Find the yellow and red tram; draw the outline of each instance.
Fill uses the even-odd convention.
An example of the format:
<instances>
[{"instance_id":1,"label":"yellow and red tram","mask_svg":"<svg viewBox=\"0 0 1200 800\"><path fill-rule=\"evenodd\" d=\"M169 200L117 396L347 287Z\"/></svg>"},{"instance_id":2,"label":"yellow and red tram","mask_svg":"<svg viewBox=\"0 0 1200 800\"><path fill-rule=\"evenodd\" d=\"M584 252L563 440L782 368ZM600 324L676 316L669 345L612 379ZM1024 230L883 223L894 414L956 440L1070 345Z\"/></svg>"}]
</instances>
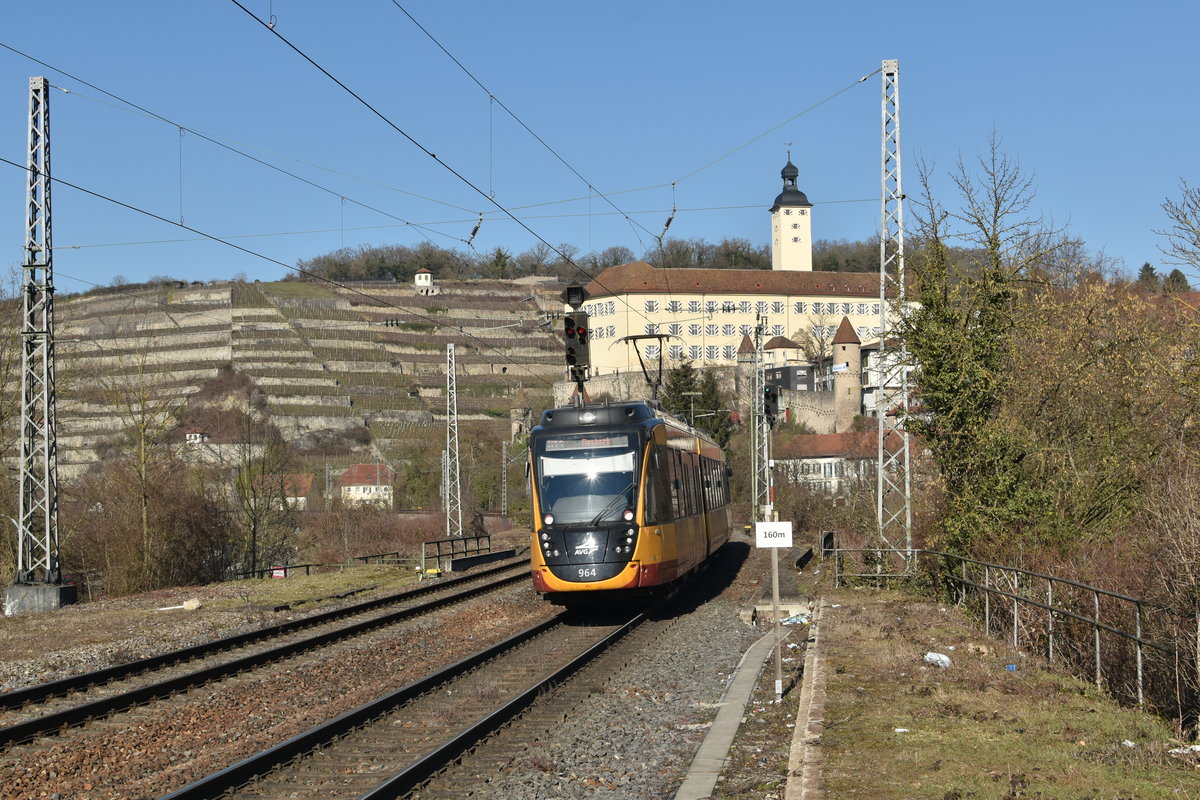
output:
<instances>
[{"instance_id":1,"label":"yellow and red tram","mask_svg":"<svg viewBox=\"0 0 1200 800\"><path fill-rule=\"evenodd\" d=\"M530 468L534 517L531 564L534 588L552 602L568 604L578 600L641 595L675 583L696 570L727 541L729 534L729 478L723 450L707 436L646 403L585 404L548 410L530 436Z\"/></svg>"}]
</instances>

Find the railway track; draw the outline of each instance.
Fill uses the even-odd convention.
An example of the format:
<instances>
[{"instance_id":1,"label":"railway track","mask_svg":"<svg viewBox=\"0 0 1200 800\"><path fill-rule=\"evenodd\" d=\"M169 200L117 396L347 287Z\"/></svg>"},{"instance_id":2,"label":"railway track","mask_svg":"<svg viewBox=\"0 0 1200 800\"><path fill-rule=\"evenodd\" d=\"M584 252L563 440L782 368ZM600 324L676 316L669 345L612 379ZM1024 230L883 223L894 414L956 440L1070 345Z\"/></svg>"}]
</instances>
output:
<instances>
[{"instance_id":1,"label":"railway track","mask_svg":"<svg viewBox=\"0 0 1200 800\"><path fill-rule=\"evenodd\" d=\"M395 798L411 793L473 749L479 750L488 736L512 721L542 696L603 655L646 622L645 614L632 614L606 624L583 624L578 616L565 612L339 717L169 795L165 800L199 800L222 797L264 799L305 797ZM543 719L531 716L536 726Z\"/></svg>"},{"instance_id":2,"label":"railway track","mask_svg":"<svg viewBox=\"0 0 1200 800\"><path fill-rule=\"evenodd\" d=\"M0 750L48 736L225 679L256 668L294 658L357 636L361 636L528 579L527 563L516 562L274 626L0 695Z\"/></svg>"}]
</instances>

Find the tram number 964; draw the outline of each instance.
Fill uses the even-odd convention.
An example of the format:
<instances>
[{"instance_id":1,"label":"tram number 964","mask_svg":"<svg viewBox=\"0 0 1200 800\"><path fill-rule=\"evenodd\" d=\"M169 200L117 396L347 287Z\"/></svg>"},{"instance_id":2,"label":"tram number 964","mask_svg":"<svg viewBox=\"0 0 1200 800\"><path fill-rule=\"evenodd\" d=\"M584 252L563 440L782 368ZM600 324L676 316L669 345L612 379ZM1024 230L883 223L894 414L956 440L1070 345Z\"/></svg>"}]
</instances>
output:
<instances>
[{"instance_id":1,"label":"tram number 964","mask_svg":"<svg viewBox=\"0 0 1200 800\"><path fill-rule=\"evenodd\" d=\"M597 578L597 569L593 567L594 568L577 568L577 577L580 579L593 578Z\"/></svg>"}]
</instances>

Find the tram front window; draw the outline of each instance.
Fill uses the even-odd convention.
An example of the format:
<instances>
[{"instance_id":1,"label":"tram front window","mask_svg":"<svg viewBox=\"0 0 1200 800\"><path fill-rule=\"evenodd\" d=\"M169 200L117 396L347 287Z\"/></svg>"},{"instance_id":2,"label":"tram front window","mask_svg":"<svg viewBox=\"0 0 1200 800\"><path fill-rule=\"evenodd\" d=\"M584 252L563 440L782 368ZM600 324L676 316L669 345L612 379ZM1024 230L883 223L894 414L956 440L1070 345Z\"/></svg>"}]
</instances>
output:
<instances>
[{"instance_id":1,"label":"tram front window","mask_svg":"<svg viewBox=\"0 0 1200 800\"><path fill-rule=\"evenodd\" d=\"M537 485L542 514L551 513L556 524L596 524L620 520L623 510L635 507L637 450L629 434L588 434L550 436L537 440L535 465Z\"/></svg>"}]
</instances>

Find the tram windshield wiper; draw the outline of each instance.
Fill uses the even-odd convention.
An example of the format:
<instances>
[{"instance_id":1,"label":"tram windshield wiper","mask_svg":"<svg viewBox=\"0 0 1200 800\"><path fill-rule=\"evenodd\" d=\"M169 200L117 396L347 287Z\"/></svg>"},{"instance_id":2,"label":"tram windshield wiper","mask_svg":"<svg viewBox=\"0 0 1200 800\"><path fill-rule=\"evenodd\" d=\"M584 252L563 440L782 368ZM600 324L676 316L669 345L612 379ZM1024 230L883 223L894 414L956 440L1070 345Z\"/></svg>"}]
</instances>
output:
<instances>
[{"instance_id":1,"label":"tram windshield wiper","mask_svg":"<svg viewBox=\"0 0 1200 800\"><path fill-rule=\"evenodd\" d=\"M612 498L595 518L591 521L590 525L594 526L598 524L606 514L610 512L619 500L628 500L627 492L634 488L635 482L631 481L628 485Z\"/></svg>"}]
</instances>

